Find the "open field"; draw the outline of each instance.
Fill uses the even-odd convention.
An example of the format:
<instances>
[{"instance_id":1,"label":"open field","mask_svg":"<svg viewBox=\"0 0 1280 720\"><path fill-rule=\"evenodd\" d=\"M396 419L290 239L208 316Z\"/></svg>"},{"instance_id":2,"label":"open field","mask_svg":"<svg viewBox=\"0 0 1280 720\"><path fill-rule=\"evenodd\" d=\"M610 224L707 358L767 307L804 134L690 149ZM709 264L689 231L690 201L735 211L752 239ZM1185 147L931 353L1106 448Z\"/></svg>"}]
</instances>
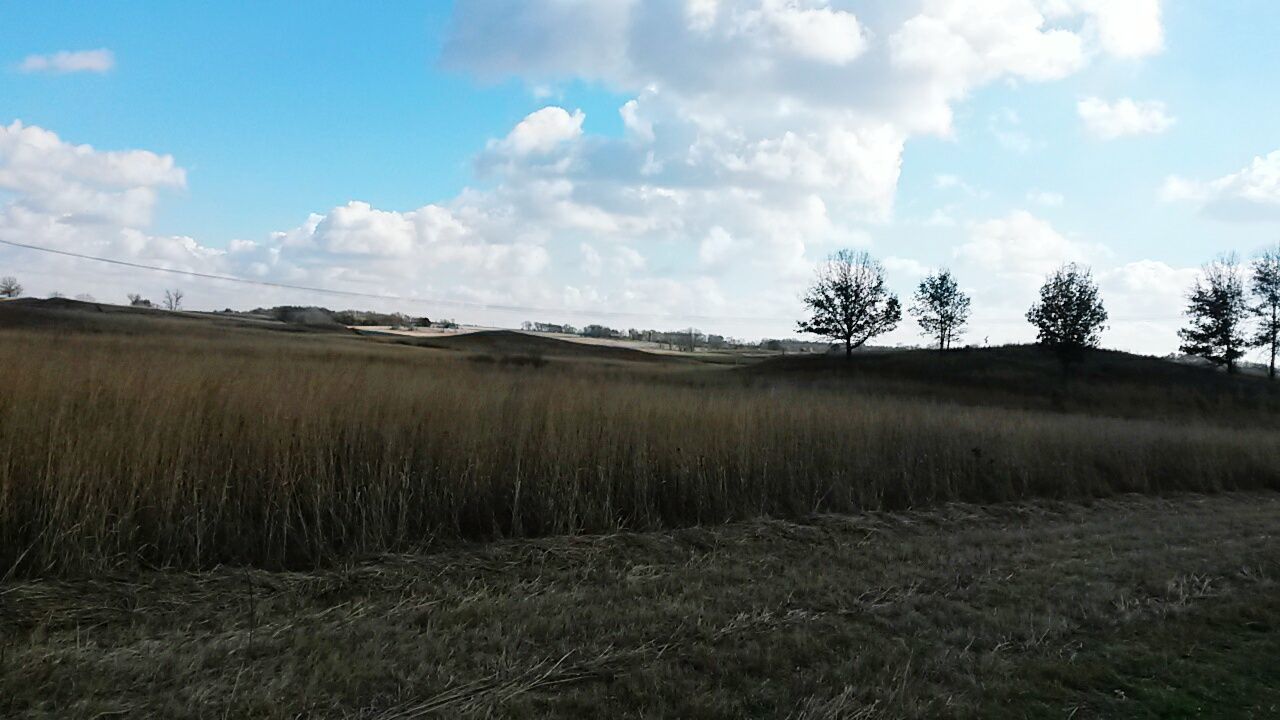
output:
<instances>
[{"instance_id":1,"label":"open field","mask_svg":"<svg viewBox=\"0 0 1280 720\"><path fill-rule=\"evenodd\" d=\"M571 344L516 334L456 336L429 347L216 318L58 310L41 326L41 307L0 303L0 569L12 576L74 575L154 567L196 569L231 563L271 569L314 568L365 552L404 552L455 541L670 528L771 516L926 507L949 501L1002 502L1027 498L1092 498L1120 493L1280 489L1280 444L1274 386L1130 356L1096 360L1130 367L1109 381L1062 377L1051 361L1030 348L944 357L919 352L861 358L849 367L771 362L741 370L616 348Z\"/></svg>"},{"instance_id":2,"label":"open field","mask_svg":"<svg viewBox=\"0 0 1280 720\"><path fill-rule=\"evenodd\" d=\"M741 366L508 332L405 339L223 316L136 311L62 301L0 303L0 661L0 717L523 717L1058 718L1275 717L1280 711L1280 586L1280 395L1273 384L1117 353L1096 353L1068 373L1035 348L864 354L851 361L784 357Z\"/></svg>"},{"instance_id":3,"label":"open field","mask_svg":"<svg viewBox=\"0 0 1280 720\"><path fill-rule=\"evenodd\" d=\"M0 592L0 716L19 718L63 717L414 718L438 717L717 718L1272 718L1280 716L1280 494L1265 493L1159 498L1129 496L1085 505L1050 502L814 517L800 523L760 520L713 528L489 543L432 553L368 557L320 571L285 572L224 568L203 572L147 572L70 581L45 578L7 583Z\"/></svg>"}]
</instances>

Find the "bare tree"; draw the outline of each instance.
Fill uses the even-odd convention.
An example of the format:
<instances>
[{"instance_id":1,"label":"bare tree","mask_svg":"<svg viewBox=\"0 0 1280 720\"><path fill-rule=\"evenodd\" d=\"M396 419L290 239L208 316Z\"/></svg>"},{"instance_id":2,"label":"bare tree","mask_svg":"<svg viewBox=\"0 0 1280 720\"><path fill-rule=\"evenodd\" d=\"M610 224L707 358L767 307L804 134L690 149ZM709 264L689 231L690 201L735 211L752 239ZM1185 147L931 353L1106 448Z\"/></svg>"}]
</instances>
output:
<instances>
[{"instance_id":1,"label":"bare tree","mask_svg":"<svg viewBox=\"0 0 1280 720\"><path fill-rule=\"evenodd\" d=\"M164 307L168 310L175 311L180 309L184 295L183 291L179 289L165 290Z\"/></svg>"},{"instance_id":2,"label":"bare tree","mask_svg":"<svg viewBox=\"0 0 1280 720\"><path fill-rule=\"evenodd\" d=\"M0 297L11 298L15 298L22 294L23 288L16 278L11 276L6 276L0 279Z\"/></svg>"},{"instance_id":3,"label":"bare tree","mask_svg":"<svg viewBox=\"0 0 1280 720\"><path fill-rule=\"evenodd\" d=\"M81 302L92 303L96 302L96 299L90 294L82 293L75 296L76 300Z\"/></svg>"},{"instance_id":4,"label":"bare tree","mask_svg":"<svg viewBox=\"0 0 1280 720\"><path fill-rule=\"evenodd\" d=\"M1202 276L1197 279L1187 296L1188 306L1185 313L1189 318L1189 326L1179 331L1182 341L1181 350L1188 354L1201 357L1234 373L1237 368L1237 362L1245 353L1250 341L1245 335L1245 323L1249 310L1245 295L1245 283L1236 255L1226 255L1204 266Z\"/></svg>"},{"instance_id":5,"label":"bare tree","mask_svg":"<svg viewBox=\"0 0 1280 720\"><path fill-rule=\"evenodd\" d=\"M1055 351L1065 366L1079 358L1086 349L1098 347L1108 316L1089 268L1072 263L1061 267L1047 278L1040 291L1040 299L1027 312L1026 319L1038 328L1038 343Z\"/></svg>"},{"instance_id":6,"label":"bare tree","mask_svg":"<svg viewBox=\"0 0 1280 720\"><path fill-rule=\"evenodd\" d=\"M798 323L798 331L819 335L844 344L846 358L850 357L853 349L861 346L871 338L894 329L901 318L900 304L897 297L886 289L883 267L866 252L855 252L845 249L833 254L819 267L814 284L803 299L810 311L810 319Z\"/></svg>"},{"instance_id":7,"label":"bare tree","mask_svg":"<svg viewBox=\"0 0 1280 720\"><path fill-rule=\"evenodd\" d=\"M136 293L131 293L127 296L131 306L138 307L152 307L153 303L149 300Z\"/></svg>"},{"instance_id":8,"label":"bare tree","mask_svg":"<svg viewBox=\"0 0 1280 720\"><path fill-rule=\"evenodd\" d=\"M1253 260L1251 271L1251 293L1258 304L1253 308L1261 321L1253 340L1254 344L1265 349L1269 354L1269 376L1273 381L1276 377L1276 365L1277 353L1280 348L1280 244Z\"/></svg>"},{"instance_id":9,"label":"bare tree","mask_svg":"<svg viewBox=\"0 0 1280 720\"><path fill-rule=\"evenodd\" d=\"M944 269L937 273L926 276L918 286L910 312L928 336L936 338L940 350L949 349L955 339L959 336L968 320L970 313L971 299L959 288L950 270Z\"/></svg>"}]
</instances>

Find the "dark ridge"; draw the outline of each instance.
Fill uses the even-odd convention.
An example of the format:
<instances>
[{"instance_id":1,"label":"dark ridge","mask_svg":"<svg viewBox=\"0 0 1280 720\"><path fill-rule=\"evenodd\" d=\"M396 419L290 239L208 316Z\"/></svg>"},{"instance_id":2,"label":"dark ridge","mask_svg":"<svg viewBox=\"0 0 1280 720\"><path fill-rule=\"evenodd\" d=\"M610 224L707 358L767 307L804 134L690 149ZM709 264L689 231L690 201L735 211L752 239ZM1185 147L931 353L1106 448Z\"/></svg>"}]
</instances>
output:
<instances>
[{"instance_id":1,"label":"dark ridge","mask_svg":"<svg viewBox=\"0 0 1280 720\"><path fill-rule=\"evenodd\" d=\"M22 298L0 302L0 328L51 329L102 332L146 333L156 331L172 332L183 329L237 328L296 333L326 333L355 334L343 325L331 324L290 323L262 317L231 313L212 313L162 310L155 308L82 301L63 298Z\"/></svg>"},{"instance_id":2,"label":"dark ridge","mask_svg":"<svg viewBox=\"0 0 1280 720\"><path fill-rule=\"evenodd\" d=\"M399 342L425 347L499 356L519 356L596 359L657 363L670 362L682 362L680 358L631 348L583 343L509 330L494 330L427 338L417 338L403 337Z\"/></svg>"},{"instance_id":3,"label":"dark ridge","mask_svg":"<svg viewBox=\"0 0 1280 720\"><path fill-rule=\"evenodd\" d=\"M1271 382L1255 372L1231 375L1204 364L1107 350L1093 350L1065 369L1054 353L1033 344L950 350L881 350L857 352L847 361L842 355L795 355L775 357L734 370L749 383L783 381L810 384L854 384L872 392L970 404L1126 415L1179 415L1192 412L1243 422L1265 420L1268 425L1280 423L1280 382Z\"/></svg>"}]
</instances>

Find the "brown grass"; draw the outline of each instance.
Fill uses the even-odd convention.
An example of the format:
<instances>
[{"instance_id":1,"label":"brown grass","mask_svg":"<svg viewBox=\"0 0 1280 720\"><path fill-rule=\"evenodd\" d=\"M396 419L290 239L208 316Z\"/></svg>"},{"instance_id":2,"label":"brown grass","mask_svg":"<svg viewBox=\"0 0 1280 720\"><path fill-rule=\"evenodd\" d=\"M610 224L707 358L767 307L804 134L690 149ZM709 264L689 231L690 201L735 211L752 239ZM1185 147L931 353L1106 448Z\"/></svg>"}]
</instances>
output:
<instances>
[{"instance_id":1,"label":"brown grass","mask_svg":"<svg viewBox=\"0 0 1280 720\"><path fill-rule=\"evenodd\" d=\"M1072 498L1131 492L1280 488L1280 433L1227 427L1208 417L1140 419L954 404L921 397L882 396L861 386L777 380L715 368L570 358L527 364L472 362L466 353L395 345L366 339L206 327L197 331L91 332L26 327L0 331L0 577L89 573L143 566L197 568L232 562L267 568L312 567L355 553L402 551L446 541L683 526L761 516L799 516L814 512L917 507L955 500L985 502L1032 497Z\"/></svg>"},{"instance_id":2,"label":"brown grass","mask_svg":"<svg viewBox=\"0 0 1280 720\"><path fill-rule=\"evenodd\" d=\"M1170 497L1127 496L1083 505L1046 501L811 518L802 523L767 520L677 531L495 542L427 554L384 556L299 573L228 567L202 572L145 572L73 580L43 578L0 583L0 718L617 718L974 719L1280 718L1280 545L1276 541L1280 493Z\"/></svg>"}]
</instances>

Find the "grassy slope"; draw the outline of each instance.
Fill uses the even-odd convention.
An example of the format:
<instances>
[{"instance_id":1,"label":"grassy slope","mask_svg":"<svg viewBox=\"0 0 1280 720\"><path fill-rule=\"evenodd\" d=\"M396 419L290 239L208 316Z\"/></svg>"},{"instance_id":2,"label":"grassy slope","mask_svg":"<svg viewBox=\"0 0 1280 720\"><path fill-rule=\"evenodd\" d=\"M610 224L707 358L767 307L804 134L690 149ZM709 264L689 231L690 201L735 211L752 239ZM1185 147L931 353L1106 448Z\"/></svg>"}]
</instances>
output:
<instances>
[{"instance_id":1,"label":"grassy slope","mask_svg":"<svg viewBox=\"0 0 1280 720\"><path fill-rule=\"evenodd\" d=\"M181 333L203 335L255 333L321 334L337 336L355 336L354 332L340 325L314 325L292 324L252 316L194 312L173 312L152 308L142 308L55 298L47 299L24 298L15 300L0 301L0 329L54 332L82 332L129 335L145 335Z\"/></svg>"},{"instance_id":2,"label":"grassy slope","mask_svg":"<svg viewBox=\"0 0 1280 720\"><path fill-rule=\"evenodd\" d=\"M764 516L925 507L949 501L994 502L1040 497L1075 499L1124 493L1280 489L1280 443L1269 385L1117 354L1097 356L1138 367L1125 382L1074 378L1066 394L1096 404L1086 409L1044 407L1039 391L1061 380L1050 359L1027 348L985 353L893 353L836 365L811 357L801 372L772 362L756 373L683 362L622 362L589 353L607 349L518 334L494 334L471 340L534 362L473 362L494 355L413 347L347 334L279 332L290 327L209 316L99 310L93 304L0 303L0 575L39 577L158 567L197 569L244 563L267 569L321 568L360 553L413 551L442 541L671 528ZM570 348L568 355L521 355L534 343ZM1163 370L1188 374L1186 382L1145 382Z\"/></svg>"},{"instance_id":3,"label":"grassy slope","mask_svg":"<svg viewBox=\"0 0 1280 720\"><path fill-rule=\"evenodd\" d=\"M500 330L469 333L459 335L396 341L402 344L406 344L494 356L544 357L631 361L636 362L665 363L678 362L682 359L676 356L647 352L642 350L612 345L580 343L515 331Z\"/></svg>"},{"instance_id":4,"label":"grassy slope","mask_svg":"<svg viewBox=\"0 0 1280 720\"><path fill-rule=\"evenodd\" d=\"M7 717L171 716L176 717L701 717L885 718L890 717L1074 718L1275 717L1280 713L1280 586L1280 495L1264 493L1164 499L1129 497L1092 504L1030 503L985 507L954 505L930 511L816 517L801 523L762 520L716 528L498 543L423 555L384 557L316 573L282 573L229 569L196 574L156 573L78 581L36 580L7 583L0 592L0 715Z\"/></svg>"},{"instance_id":5,"label":"grassy slope","mask_svg":"<svg viewBox=\"0 0 1280 720\"><path fill-rule=\"evenodd\" d=\"M839 357L789 356L775 357L739 370L747 377L769 380L787 379L797 383L858 388L866 392L918 398L927 397L973 405L994 406L1092 414L1181 419L1198 416L1229 424L1251 425L1280 423L1280 384L1255 375L1230 375L1207 368L1115 351L1094 351L1065 371L1054 355L1034 345L952 350L947 352L911 350L856 353L849 362Z\"/></svg>"}]
</instances>

